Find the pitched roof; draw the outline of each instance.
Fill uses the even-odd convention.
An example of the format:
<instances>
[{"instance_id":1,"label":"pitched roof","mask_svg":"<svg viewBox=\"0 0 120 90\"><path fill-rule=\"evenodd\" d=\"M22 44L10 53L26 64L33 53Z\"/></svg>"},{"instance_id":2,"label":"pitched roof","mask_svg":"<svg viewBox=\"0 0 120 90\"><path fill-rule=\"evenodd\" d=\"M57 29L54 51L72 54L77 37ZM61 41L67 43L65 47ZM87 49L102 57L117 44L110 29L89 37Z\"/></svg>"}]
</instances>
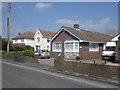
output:
<instances>
[{"instance_id":1,"label":"pitched roof","mask_svg":"<svg viewBox=\"0 0 120 90\"><path fill-rule=\"evenodd\" d=\"M84 42L94 42L101 43L105 43L109 41L111 41L112 37L112 36L102 33L90 31L85 30L81 29L77 29L70 27L64 26L63 25L60 29L54 36L51 40L51 41L55 39L53 38L56 38L57 34L58 36L59 34L63 29L66 30L66 31L80 40L82 40Z\"/></svg>"},{"instance_id":2,"label":"pitched roof","mask_svg":"<svg viewBox=\"0 0 120 90\"><path fill-rule=\"evenodd\" d=\"M120 37L120 33L119 33L111 40L114 41L118 41L118 37Z\"/></svg>"},{"instance_id":3,"label":"pitched roof","mask_svg":"<svg viewBox=\"0 0 120 90\"><path fill-rule=\"evenodd\" d=\"M44 38L45 37L50 37L50 38L54 36L55 34L55 32L46 30L40 30L40 31Z\"/></svg>"},{"instance_id":4,"label":"pitched roof","mask_svg":"<svg viewBox=\"0 0 120 90\"><path fill-rule=\"evenodd\" d=\"M63 28L67 29L69 31L80 39L84 41L88 41L99 42L104 42L111 41L112 37L112 36L105 34L97 32L89 31L81 29L77 29L69 27L63 26Z\"/></svg>"},{"instance_id":5,"label":"pitched roof","mask_svg":"<svg viewBox=\"0 0 120 90\"><path fill-rule=\"evenodd\" d=\"M36 34L30 31L26 31L28 32L25 32L19 35L14 38L13 37L13 41L15 39L34 39L34 34Z\"/></svg>"}]
</instances>

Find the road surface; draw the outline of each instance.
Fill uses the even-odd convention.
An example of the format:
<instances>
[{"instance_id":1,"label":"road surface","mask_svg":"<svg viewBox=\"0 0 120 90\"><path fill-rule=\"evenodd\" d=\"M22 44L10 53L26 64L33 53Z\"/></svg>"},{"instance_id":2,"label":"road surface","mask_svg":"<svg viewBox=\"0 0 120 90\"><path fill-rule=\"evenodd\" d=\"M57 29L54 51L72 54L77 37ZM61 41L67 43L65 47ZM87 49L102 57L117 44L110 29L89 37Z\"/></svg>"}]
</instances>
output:
<instances>
[{"instance_id":1,"label":"road surface","mask_svg":"<svg viewBox=\"0 0 120 90\"><path fill-rule=\"evenodd\" d=\"M90 80L78 79L74 78L64 75L57 73L59 74L53 74L52 72L52 74L45 71L44 73L44 71L40 71L32 69L26 68L20 66L12 65L7 63L3 63L2 68L2 76L3 74L2 83L2 87L5 88L104 88L102 87L107 88L113 87L114 89L114 86L98 82Z\"/></svg>"}]
</instances>

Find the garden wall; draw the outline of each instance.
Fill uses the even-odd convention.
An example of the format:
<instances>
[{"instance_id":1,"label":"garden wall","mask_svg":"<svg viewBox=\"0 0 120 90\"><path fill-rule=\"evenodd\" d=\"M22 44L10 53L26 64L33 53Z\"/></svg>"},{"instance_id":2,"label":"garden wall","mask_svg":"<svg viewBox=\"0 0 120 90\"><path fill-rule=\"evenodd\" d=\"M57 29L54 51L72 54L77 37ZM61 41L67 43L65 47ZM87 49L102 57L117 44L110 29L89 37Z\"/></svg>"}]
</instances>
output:
<instances>
[{"instance_id":1,"label":"garden wall","mask_svg":"<svg viewBox=\"0 0 120 90\"><path fill-rule=\"evenodd\" d=\"M66 71L76 72L79 73L86 74L90 76L101 77L105 78L114 79L114 78L118 79L118 75L120 72L118 72L120 69L120 67L116 66L113 66L101 64L97 64L83 63L76 61L77 62L73 61L65 61L64 59L60 58L59 59L55 59L54 62L54 67L59 70Z\"/></svg>"},{"instance_id":2,"label":"garden wall","mask_svg":"<svg viewBox=\"0 0 120 90\"><path fill-rule=\"evenodd\" d=\"M35 58L27 56L14 55L4 54L2 54L2 59L5 60L12 60L18 62L22 62L26 63L35 62L33 63L37 62L37 58Z\"/></svg>"}]
</instances>

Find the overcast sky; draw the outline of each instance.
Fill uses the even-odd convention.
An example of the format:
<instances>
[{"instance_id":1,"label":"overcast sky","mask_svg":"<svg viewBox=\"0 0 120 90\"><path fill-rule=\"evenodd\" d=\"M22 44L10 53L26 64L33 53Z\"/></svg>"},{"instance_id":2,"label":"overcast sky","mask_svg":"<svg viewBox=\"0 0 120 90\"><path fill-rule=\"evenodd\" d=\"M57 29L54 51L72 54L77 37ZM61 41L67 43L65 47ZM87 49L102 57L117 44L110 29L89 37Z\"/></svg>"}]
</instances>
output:
<instances>
[{"instance_id":1,"label":"overcast sky","mask_svg":"<svg viewBox=\"0 0 120 90\"><path fill-rule=\"evenodd\" d=\"M95 2L76 2L72 3L68 2L45 2L22 2L12 2L11 5L11 38L15 37L18 33L19 32L31 31L35 32L38 28L45 30L49 30L57 32L60 28L62 26L68 26L73 27L73 23L79 23L81 29L85 29L91 31L101 32L105 32L108 30L113 30L117 31L118 29L118 3L116 2L111 2L113 3L107 2ZM2 3L2 36L6 38L7 33L7 3L3 2L5 3Z\"/></svg>"}]
</instances>

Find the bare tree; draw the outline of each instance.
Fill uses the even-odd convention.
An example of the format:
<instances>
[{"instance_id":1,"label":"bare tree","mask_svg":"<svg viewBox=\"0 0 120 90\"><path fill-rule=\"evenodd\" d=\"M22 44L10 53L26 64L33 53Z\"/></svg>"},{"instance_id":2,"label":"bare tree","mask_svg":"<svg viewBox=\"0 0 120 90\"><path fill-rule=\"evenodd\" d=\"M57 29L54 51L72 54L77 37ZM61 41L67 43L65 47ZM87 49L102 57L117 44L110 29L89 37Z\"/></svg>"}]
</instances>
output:
<instances>
[{"instance_id":1,"label":"bare tree","mask_svg":"<svg viewBox=\"0 0 120 90\"><path fill-rule=\"evenodd\" d=\"M107 30L103 33L110 35L114 37L115 36L118 34L118 31L113 29L108 29L110 30Z\"/></svg>"}]
</instances>

